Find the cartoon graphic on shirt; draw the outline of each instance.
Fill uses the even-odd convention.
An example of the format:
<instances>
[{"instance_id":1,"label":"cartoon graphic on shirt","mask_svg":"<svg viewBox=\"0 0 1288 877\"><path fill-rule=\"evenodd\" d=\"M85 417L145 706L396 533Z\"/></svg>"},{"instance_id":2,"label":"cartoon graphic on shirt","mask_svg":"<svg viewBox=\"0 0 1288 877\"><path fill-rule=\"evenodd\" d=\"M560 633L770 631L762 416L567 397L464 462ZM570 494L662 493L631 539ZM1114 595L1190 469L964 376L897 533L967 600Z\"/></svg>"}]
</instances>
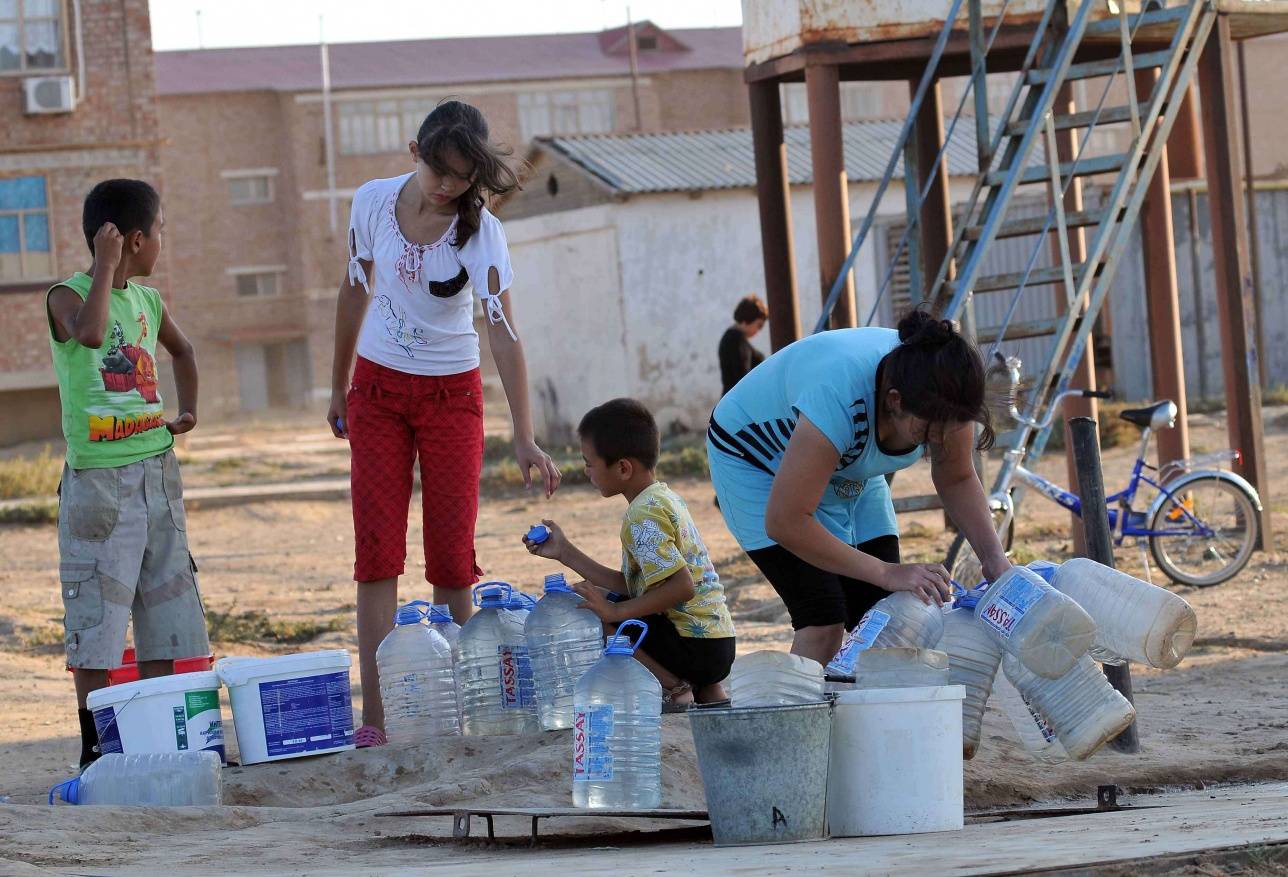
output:
<instances>
[{"instance_id":1,"label":"cartoon graphic on shirt","mask_svg":"<svg viewBox=\"0 0 1288 877\"><path fill-rule=\"evenodd\" d=\"M651 566L655 570L668 569L673 567L682 559L670 538L664 534L656 521L647 518L641 521L631 523L630 528L634 549L633 554L640 567L646 570Z\"/></svg>"},{"instance_id":2,"label":"cartoon graphic on shirt","mask_svg":"<svg viewBox=\"0 0 1288 877\"><path fill-rule=\"evenodd\" d=\"M405 312L396 306L387 295L376 296L376 305L383 320L388 337L407 354L409 358L416 358L411 348L427 346L428 342L424 337L424 331L418 327L409 328Z\"/></svg>"},{"instance_id":3,"label":"cartoon graphic on shirt","mask_svg":"<svg viewBox=\"0 0 1288 877\"><path fill-rule=\"evenodd\" d=\"M139 313L136 320L140 327L139 344L131 344L126 341L121 323L115 320L111 333L111 345L103 359L100 370L105 389L112 392L124 392L137 391L145 401L155 403L159 401L157 376L154 357L140 345L149 332L145 314Z\"/></svg>"}]
</instances>

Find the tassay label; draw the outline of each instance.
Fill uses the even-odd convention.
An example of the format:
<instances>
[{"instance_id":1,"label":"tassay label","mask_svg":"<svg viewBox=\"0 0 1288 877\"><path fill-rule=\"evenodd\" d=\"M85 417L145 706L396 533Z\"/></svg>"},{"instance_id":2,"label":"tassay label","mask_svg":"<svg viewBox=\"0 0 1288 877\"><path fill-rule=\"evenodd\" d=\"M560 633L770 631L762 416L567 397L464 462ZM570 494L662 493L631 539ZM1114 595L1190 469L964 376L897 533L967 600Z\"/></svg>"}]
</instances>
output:
<instances>
[{"instance_id":1,"label":"tassay label","mask_svg":"<svg viewBox=\"0 0 1288 877\"><path fill-rule=\"evenodd\" d=\"M1025 704L1037 727L1046 742L1050 743L1055 741L1057 736L1055 731L1047 719L1034 708L1027 698L1021 695L1021 698Z\"/></svg>"},{"instance_id":2,"label":"tassay label","mask_svg":"<svg viewBox=\"0 0 1288 877\"><path fill-rule=\"evenodd\" d=\"M987 602L978 614L979 619L1003 636L1009 639L1020 622L1031 607L1044 596L1045 592L1042 587L1020 576L1016 576L1005 582L999 590L995 584L985 597Z\"/></svg>"},{"instance_id":3,"label":"tassay label","mask_svg":"<svg viewBox=\"0 0 1288 877\"><path fill-rule=\"evenodd\" d=\"M613 780L613 761L608 741L613 729L613 708L611 704L600 704L591 706L576 705L574 709L573 734L573 782L608 781Z\"/></svg>"},{"instance_id":4,"label":"tassay label","mask_svg":"<svg viewBox=\"0 0 1288 877\"><path fill-rule=\"evenodd\" d=\"M498 645L498 678L501 696L501 705L503 709L521 709L530 708L535 702L530 658L526 646Z\"/></svg>"},{"instance_id":5,"label":"tassay label","mask_svg":"<svg viewBox=\"0 0 1288 877\"><path fill-rule=\"evenodd\" d=\"M828 665L828 670L836 674L850 675L854 673L859 653L871 647L879 635L889 622L891 618L890 614L882 610L870 609L862 618L859 623L849 634L845 643Z\"/></svg>"}]
</instances>

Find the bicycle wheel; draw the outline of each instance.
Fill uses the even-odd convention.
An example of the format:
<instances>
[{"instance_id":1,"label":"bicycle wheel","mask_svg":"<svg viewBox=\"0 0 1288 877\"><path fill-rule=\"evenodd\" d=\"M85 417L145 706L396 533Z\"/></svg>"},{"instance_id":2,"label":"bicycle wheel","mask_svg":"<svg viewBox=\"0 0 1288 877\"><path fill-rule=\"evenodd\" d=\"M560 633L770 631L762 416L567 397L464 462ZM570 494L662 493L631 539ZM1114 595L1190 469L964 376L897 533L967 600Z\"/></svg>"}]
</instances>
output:
<instances>
[{"instance_id":1,"label":"bicycle wheel","mask_svg":"<svg viewBox=\"0 0 1288 877\"><path fill-rule=\"evenodd\" d=\"M1254 498L1240 485L1218 477L1209 476L1196 478L1187 482L1161 504L1149 524L1149 529L1160 534L1149 537L1151 552L1159 568L1176 584L1205 587L1223 583L1238 573L1248 562L1257 540L1259 521ZM1210 536L1202 535L1195 521L1213 532Z\"/></svg>"},{"instance_id":2,"label":"bicycle wheel","mask_svg":"<svg viewBox=\"0 0 1288 877\"><path fill-rule=\"evenodd\" d=\"M958 533L951 544L944 563L952 579L965 588L972 588L984 579L982 566L973 549L962 533ZM1009 553L1013 543L1015 522L1013 517L1003 538L1003 549Z\"/></svg>"}]
</instances>

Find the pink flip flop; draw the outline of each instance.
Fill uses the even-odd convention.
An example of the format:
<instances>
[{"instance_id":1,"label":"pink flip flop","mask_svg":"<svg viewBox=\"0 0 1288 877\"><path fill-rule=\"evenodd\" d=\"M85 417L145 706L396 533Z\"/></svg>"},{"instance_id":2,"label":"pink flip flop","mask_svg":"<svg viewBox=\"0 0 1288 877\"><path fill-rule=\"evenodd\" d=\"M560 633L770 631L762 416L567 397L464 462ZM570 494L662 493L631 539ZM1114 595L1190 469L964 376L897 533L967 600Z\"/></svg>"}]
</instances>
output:
<instances>
[{"instance_id":1,"label":"pink flip flop","mask_svg":"<svg viewBox=\"0 0 1288 877\"><path fill-rule=\"evenodd\" d=\"M355 733L354 739L356 748L359 749L383 746L387 744L387 738L385 733L380 729L374 726L368 725L362 725Z\"/></svg>"}]
</instances>

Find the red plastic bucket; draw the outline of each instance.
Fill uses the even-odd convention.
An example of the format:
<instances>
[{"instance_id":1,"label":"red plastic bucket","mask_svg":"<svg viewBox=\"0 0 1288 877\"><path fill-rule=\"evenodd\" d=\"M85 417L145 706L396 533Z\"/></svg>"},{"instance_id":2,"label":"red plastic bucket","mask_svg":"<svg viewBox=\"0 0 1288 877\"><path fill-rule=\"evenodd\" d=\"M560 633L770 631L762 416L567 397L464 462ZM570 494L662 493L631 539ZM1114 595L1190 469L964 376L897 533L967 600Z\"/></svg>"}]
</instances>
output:
<instances>
[{"instance_id":1,"label":"red plastic bucket","mask_svg":"<svg viewBox=\"0 0 1288 877\"><path fill-rule=\"evenodd\" d=\"M121 666L108 670L108 685L114 685L138 681L140 677L137 665L134 647L125 648L122 659ZM213 655L178 659L174 659L174 673L178 674L193 672L208 671L212 669L214 660ZM73 669L69 665L68 672Z\"/></svg>"}]
</instances>

